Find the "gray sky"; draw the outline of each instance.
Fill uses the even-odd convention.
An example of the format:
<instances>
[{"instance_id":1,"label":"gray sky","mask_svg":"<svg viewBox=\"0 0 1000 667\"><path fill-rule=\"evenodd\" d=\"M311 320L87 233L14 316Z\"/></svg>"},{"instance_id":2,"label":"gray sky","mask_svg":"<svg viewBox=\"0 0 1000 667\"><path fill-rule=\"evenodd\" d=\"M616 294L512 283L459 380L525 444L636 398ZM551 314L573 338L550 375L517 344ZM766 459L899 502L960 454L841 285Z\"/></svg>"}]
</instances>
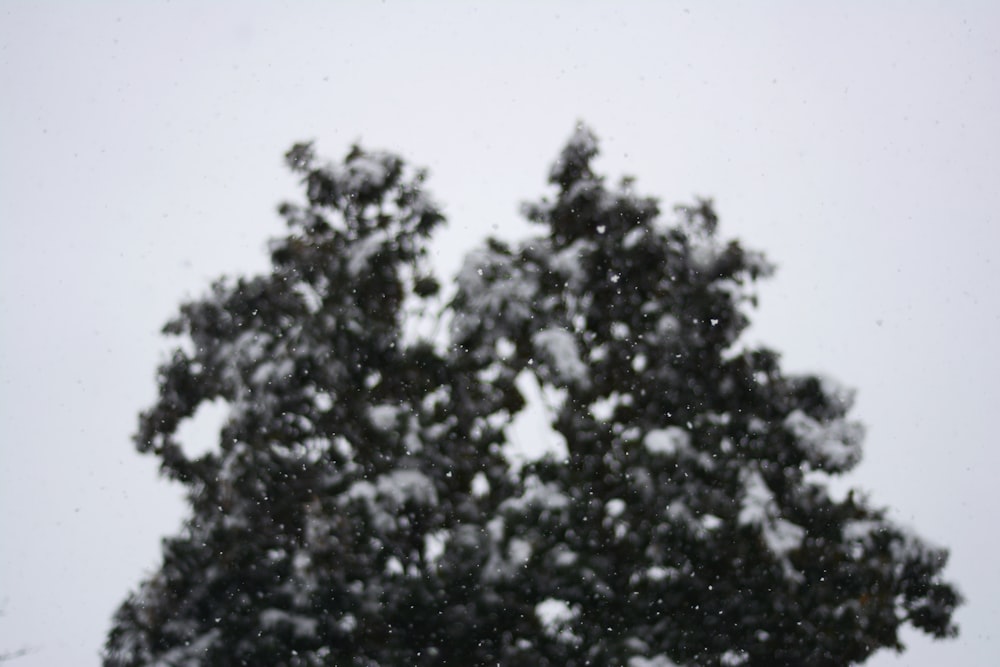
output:
<instances>
[{"instance_id":1,"label":"gray sky","mask_svg":"<svg viewBox=\"0 0 1000 667\"><path fill-rule=\"evenodd\" d=\"M779 265L747 339L782 350L787 369L825 372L858 389L857 416L869 426L864 462L849 479L926 538L952 549L948 575L967 594L958 641L935 643L909 633L904 658L880 653L869 665L992 665L999 650L1000 580L996 575L996 442L992 412L1000 402L1000 274L995 256L1000 206L1000 8L988 2L827 3L805 9L801 3L364 3L12 2L0 4L0 602L0 650L35 648L18 666L94 665L116 604L159 562L159 538L176 530L185 511L179 490L156 478L155 463L134 453L129 439L138 412L155 396L154 368L170 348L157 332L182 298L200 295L212 277L266 269L265 241L283 230L274 206L297 191L280 158L293 141L316 138L321 153L339 159L353 141L396 151L431 170L430 188L449 214L451 224L435 246L443 273L455 271L461 252L490 232L513 238L530 231L517 215L518 202L543 193L546 170L578 119L588 122L602 139L604 171L637 175L639 191L657 195L668 205L700 195L716 198L723 232L765 252ZM211 434L193 427L192 437L206 447Z\"/></svg>"}]
</instances>

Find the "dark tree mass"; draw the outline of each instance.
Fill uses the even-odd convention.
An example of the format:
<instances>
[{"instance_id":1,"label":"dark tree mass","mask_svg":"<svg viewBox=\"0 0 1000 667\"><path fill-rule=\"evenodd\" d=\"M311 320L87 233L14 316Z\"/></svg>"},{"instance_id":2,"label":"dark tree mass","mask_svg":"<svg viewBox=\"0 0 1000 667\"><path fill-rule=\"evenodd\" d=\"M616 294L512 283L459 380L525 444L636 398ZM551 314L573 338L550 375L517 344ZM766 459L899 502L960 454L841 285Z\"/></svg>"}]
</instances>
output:
<instances>
[{"instance_id":1,"label":"dark tree mass","mask_svg":"<svg viewBox=\"0 0 1000 667\"><path fill-rule=\"evenodd\" d=\"M656 199L635 194L630 178L613 187L593 171L597 140L582 126L573 135L550 172L553 195L523 209L540 234L515 245L492 239L468 256L452 288L442 288L428 263L428 239L445 218L424 191L425 176L391 154L354 149L336 166L318 162L309 144L293 146L285 158L304 183L306 202L279 207L290 231L270 245L270 274L216 283L205 297L186 304L164 330L182 342L158 373L159 399L141 418L135 445L160 459L163 474L183 484L192 510L180 534L164 541L162 566L121 605L106 643L104 665L483 666L843 665L862 662L879 648L902 649L898 630L907 624L939 638L957 634L951 618L961 598L941 577L947 554L892 523L860 494L831 495L826 483L858 463L863 429L849 417L852 393L829 378L783 373L777 352L742 343L755 282L773 270L763 256L717 235L717 218L708 200L663 214ZM551 421L543 456L512 456L509 425L530 406L525 396L543 399ZM216 448L198 458L186 454L177 429L206 403L228 407Z\"/></svg>"}]
</instances>

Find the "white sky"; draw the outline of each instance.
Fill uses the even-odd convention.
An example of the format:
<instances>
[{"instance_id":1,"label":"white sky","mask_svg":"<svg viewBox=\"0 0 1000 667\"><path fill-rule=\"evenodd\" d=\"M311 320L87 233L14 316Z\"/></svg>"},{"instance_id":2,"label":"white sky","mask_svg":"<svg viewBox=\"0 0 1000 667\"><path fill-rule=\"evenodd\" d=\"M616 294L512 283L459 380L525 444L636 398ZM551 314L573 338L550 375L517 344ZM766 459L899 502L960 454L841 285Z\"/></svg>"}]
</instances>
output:
<instances>
[{"instance_id":1,"label":"white sky","mask_svg":"<svg viewBox=\"0 0 1000 667\"><path fill-rule=\"evenodd\" d=\"M353 140L396 151L431 170L430 187L452 219L436 253L445 274L455 271L462 251L489 232L513 238L529 230L517 215L518 202L542 194L547 168L579 118L602 137L604 170L637 175L640 191L661 196L666 206L701 194L716 198L724 232L768 253L781 270L766 288L750 337L784 352L787 369L828 372L860 391L856 415L869 426L865 462L850 478L922 535L953 550L948 574L967 595L960 640L937 644L908 633L909 653L878 655L869 665L994 665L1000 621L994 411L999 404L1000 276L995 257L1000 200L1000 8L988 2L797 3L608 3L32 2L13 0L0 5L0 597L0 650L35 648L17 666L95 665L112 611L159 559L159 537L176 530L184 512L179 490L155 477L155 462L135 454L129 441L137 413L154 398L154 368L169 348L157 331L183 297L198 295L217 274L264 270L266 239L283 231L274 206L297 191L280 158L295 140L315 138L322 153L339 159Z\"/></svg>"}]
</instances>

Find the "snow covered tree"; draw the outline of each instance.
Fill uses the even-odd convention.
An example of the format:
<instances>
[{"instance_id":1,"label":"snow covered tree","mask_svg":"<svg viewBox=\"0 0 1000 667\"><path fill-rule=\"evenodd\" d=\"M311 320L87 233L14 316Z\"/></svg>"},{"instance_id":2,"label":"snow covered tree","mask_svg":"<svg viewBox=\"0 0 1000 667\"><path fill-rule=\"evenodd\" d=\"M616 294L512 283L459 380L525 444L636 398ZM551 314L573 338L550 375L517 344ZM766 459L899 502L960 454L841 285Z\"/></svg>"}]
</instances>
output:
<instances>
[{"instance_id":1,"label":"snow covered tree","mask_svg":"<svg viewBox=\"0 0 1000 667\"><path fill-rule=\"evenodd\" d=\"M163 473L187 486L192 513L181 535L165 541L163 567L120 607L106 646L105 665L312 665L437 664L435 644L453 641L441 621L442 591L458 582L434 563L435 537L450 526L487 514L472 484L504 486L505 467L495 443L502 432L477 426L479 419L467 406L487 405L497 390L465 380L429 342L407 335L405 313L416 313L439 288L425 262L427 236L444 218L422 189L423 174L410 172L397 156L354 149L340 166L317 165L310 145L296 145L287 155L288 164L303 176L309 204L281 206L291 234L272 243L272 274L216 284L207 297L187 304L165 330L186 340L159 372L159 401L141 417L136 446L161 458ZM194 459L175 438L179 424L215 400L229 407L216 450Z\"/></svg>"},{"instance_id":2,"label":"snow covered tree","mask_svg":"<svg viewBox=\"0 0 1000 667\"><path fill-rule=\"evenodd\" d=\"M526 217L542 226L543 234L512 247L496 242L469 259L455 300L456 344L474 354L497 357L502 378L530 374L550 399L554 430L564 442L565 455L543 459L521 471L522 496L502 503L503 541L523 559L515 584L534 598L560 648L555 665L840 665L859 662L881 647L901 649L897 629L906 622L939 638L955 634L951 615L960 598L939 576L947 552L929 547L853 493L838 501L827 492L825 479L849 471L859 460L863 427L847 418L853 394L829 378L782 374L777 352L740 345L752 283L773 270L761 255L717 238L717 218L708 200L677 209L676 220L662 219L657 200L634 194L631 179L612 189L591 169L598 145L588 129L578 128L549 174L556 198L525 206Z\"/></svg>"},{"instance_id":3,"label":"snow covered tree","mask_svg":"<svg viewBox=\"0 0 1000 667\"><path fill-rule=\"evenodd\" d=\"M823 480L849 470L860 458L861 427L848 418L851 393L827 378L782 374L777 353L740 345L753 281L772 270L760 255L719 239L710 202L679 209L675 221L662 217L656 200L634 194L630 180L613 189L592 171L597 141L580 127L550 173L557 196L525 208L543 233L515 246L493 239L467 257L448 308L433 313L440 289L427 261L427 242L444 217L422 190L424 177L394 155L353 149L340 165L318 164L310 145L296 145L285 157L306 185L306 204L281 206L290 234L271 243L271 274L217 283L206 297L187 303L165 330L183 341L159 372L159 400L141 416L136 446L160 458L163 473L186 486L192 513L181 534L164 542L163 564L118 610L105 649L105 665L629 665L838 665L862 661L880 647L899 648L898 628L907 623L941 638L955 633L950 617L960 597L940 576L947 556L887 521L886 513L854 494L836 500ZM562 451L521 465L508 458L508 425L526 407L522 388L533 381L547 398ZM229 409L215 449L198 457L187 455L176 431L204 405L222 401ZM420 335L419 319L450 322L448 341Z\"/></svg>"}]
</instances>

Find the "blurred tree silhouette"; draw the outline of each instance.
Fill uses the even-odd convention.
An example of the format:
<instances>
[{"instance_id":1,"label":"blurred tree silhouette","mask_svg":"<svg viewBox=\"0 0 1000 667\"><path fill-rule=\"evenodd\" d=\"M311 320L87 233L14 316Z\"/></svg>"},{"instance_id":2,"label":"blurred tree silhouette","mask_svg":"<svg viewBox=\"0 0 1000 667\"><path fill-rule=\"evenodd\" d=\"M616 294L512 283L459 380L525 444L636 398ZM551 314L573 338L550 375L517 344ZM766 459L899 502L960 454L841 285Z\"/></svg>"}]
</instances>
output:
<instances>
[{"instance_id":1,"label":"blurred tree silhouette","mask_svg":"<svg viewBox=\"0 0 1000 667\"><path fill-rule=\"evenodd\" d=\"M32 651L26 648L18 648L20 649L6 650L0 649L0 663L7 662L22 657L31 653ZM0 605L0 619L5 615L5 605Z\"/></svg>"},{"instance_id":2,"label":"blurred tree silhouette","mask_svg":"<svg viewBox=\"0 0 1000 667\"><path fill-rule=\"evenodd\" d=\"M186 485L192 513L182 534L165 541L163 565L118 610L106 646L105 665L630 665L839 665L862 661L881 647L902 649L897 630L906 623L938 637L953 636L958 593L939 578L947 555L908 533L855 493L836 500L824 480L849 470L859 461L862 427L848 418L852 393L829 378L783 374L777 352L741 344L754 281L772 272L762 255L717 238L717 218L708 200L662 215L657 200L635 194L631 179L612 189L592 170L598 144L589 129L579 127L550 171L556 196L524 207L542 233L515 246L493 239L467 256L448 306L431 316L451 324L447 341L421 336L415 322L438 303L439 284L427 262L427 240L444 218L423 190L424 175L391 154L353 149L339 165L319 164L309 144L293 146L286 161L304 180L307 203L281 206L290 234L271 243L271 274L216 284L206 297L187 304L165 330L185 341L159 371L160 400L141 417L136 446L161 458L163 474ZM522 465L509 457L508 426L525 407L524 388L534 383L548 401L554 437L565 448ZM196 458L186 456L176 428L208 401L229 405L217 450Z\"/></svg>"}]
</instances>

